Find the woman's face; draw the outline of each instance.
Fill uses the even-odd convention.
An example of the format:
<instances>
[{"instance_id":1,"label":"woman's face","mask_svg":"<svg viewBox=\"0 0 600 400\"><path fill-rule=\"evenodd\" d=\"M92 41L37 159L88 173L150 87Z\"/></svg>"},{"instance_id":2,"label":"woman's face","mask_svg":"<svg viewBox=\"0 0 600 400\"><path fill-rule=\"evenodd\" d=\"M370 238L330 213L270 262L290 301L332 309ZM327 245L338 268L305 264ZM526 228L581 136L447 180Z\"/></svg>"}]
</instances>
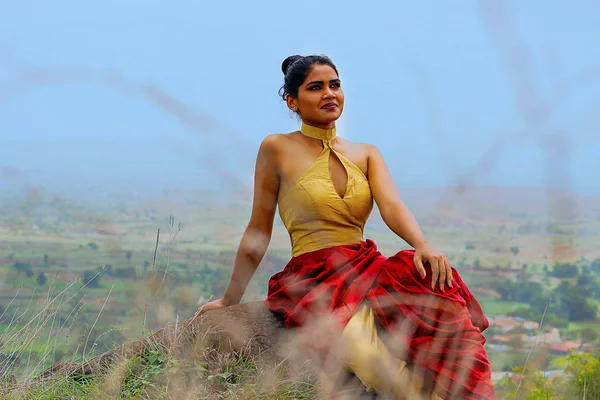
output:
<instances>
[{"instance_id":1,"label":"woman's face","mask_svg":"<svg viewBox=\"0 0 600 400\"><path fill-rule=\"evenodd\" d=\"M287 103L291 110L296 107L304 123L313 126L325 129L330 129L335 126L335 122L342 114L344 103L344 96L339 78L334 69L328 65L315 64L304 82L299 88L298 97L294 98L288 95Z\"/></svg>"}]
</instances>

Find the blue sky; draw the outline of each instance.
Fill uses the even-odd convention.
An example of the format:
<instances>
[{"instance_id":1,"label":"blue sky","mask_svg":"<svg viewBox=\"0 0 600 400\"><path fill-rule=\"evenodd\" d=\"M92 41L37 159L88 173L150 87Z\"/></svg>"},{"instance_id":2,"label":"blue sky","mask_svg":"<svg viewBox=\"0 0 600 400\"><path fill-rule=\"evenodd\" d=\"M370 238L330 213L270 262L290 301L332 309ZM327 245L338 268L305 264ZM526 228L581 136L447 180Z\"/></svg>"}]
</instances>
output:
<instances>
[{"instance_id":1,"label":"blue sky","mask_svg":"<svg viewBox=\"0 0 600 400\"><path fill-rule=\"evenodd\" d=\"M0 4L0 164L18 169L28 181L67 193L85 190L212 188L224 192L250 186L256 151L265 134L295 130L298 126L276 93L282 84L281 61L290 54L325 53L338 65L346 96L346 107L337 132L348 139L372 143L381 148L399 188L442 186L457 184L528 186L558 186L584 193L600 193L597 175L600 165L600 56L597 49L599 5L594 2L508 1L490 9L492 2L442 1L317 2L165 1L67 1L37 2L20 0ZM550 143L560 143L548 161Z\"/></svg>"}]
</instances>

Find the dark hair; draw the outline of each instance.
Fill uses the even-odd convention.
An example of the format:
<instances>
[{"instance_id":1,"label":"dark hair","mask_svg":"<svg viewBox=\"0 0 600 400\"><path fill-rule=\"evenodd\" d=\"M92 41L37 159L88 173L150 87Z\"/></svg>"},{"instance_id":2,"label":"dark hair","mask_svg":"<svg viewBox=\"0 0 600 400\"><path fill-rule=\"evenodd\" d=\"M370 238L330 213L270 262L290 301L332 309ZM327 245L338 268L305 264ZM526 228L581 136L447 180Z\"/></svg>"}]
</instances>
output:
<instances>
[{"instance_id":1,"label":"dark hair","mask_svg":"<svg viewBox=\"0 0 600 400\"><path fill-rule=\"evenodd\" d=\"M339 76L338 70L330 58L324 55L311 55L307 56L293 55L285 59L282 64L282 71L284 75L284 85L279 89L279 94L285 102L286 98L286 94L290 94L293 98L298 96L299 88L306 79L312 70L315 64L324 65L328 65L333 68Z\"/></svg>"}]
</instances>

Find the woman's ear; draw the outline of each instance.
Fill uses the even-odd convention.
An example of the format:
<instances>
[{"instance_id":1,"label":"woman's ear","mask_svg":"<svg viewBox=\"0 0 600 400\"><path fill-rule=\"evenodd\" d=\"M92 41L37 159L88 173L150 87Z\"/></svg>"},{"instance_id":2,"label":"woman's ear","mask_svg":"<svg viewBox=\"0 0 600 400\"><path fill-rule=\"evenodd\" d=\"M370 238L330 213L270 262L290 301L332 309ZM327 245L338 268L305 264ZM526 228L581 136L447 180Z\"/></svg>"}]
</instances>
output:
<instances>
[{"instance_id":1,"label":"woman's ear","mask_svg":"<svg viewBox=\"0 0 600 400\"><path fill-rule=\"evenodd\" d=\"M286 98L286 102L289 109L295 112L297 112L298 111L297 102L295 98L294 98L289 94L287 94Z\"/></svg>"}]
</instances>

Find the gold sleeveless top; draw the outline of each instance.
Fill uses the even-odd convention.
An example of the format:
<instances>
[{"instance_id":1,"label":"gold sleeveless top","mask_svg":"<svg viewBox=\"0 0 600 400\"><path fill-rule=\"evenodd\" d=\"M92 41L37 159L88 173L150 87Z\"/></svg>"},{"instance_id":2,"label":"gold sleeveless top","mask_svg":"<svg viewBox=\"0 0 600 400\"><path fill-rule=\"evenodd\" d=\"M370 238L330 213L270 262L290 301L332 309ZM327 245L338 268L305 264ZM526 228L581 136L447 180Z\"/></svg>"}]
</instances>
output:
<instances>
[{"instance_id":1,"label":"gold sleeveless top","mask_svg":"<svg viewBox=\"0 0 600 400\"><path fill-rule=\"evenodd\" d=\"M279 200L279 214L290 236L293 256L329 247L359 243L363 240L364 226L373 208L373 199L368 180L361 169L341 154L333 149L332 142L336 135L336 129L323 129L303 124L301 130L304 135L321 140L323 144L323 150L311 165ZM329 163L331 153L338 158L346 171L348 177L345 194L341 197L336 191L330 176Z\"/></svg>"},{"instance_id":2,"label":"gold sleeveless top","mask_svg":"<svg viewBox=\"0 0 600 400\"><path fill-rule=\"evenodd\" d=\"M278 204L280 216L290 235L292 246L292 255L296 256L321 249L335 246L353 244L363 241L364 226L373 208L373 199L368 180L359 167L333 149L332 142L336 135L336 128L326 130L303 124L301 131L306 136L321 140L323 144L323 150L312 164L280 199ZM363 383L369 391L373 390L380 394L386 390L400 398L426 398L432 400L442 400L436 394L425 395L418 376L413 376L410 370L406 368L406 362L394 357L379 339L373 311L363 305L349 321L341 334L342 357L345 364ZM345 169L348 177L345 194L340 197L334 186L329 173L329 161L331 154L337 157ZM395 373L396 379L392 379L392 385L372 365L379 365Z\"/></svg>"}]
</instances>

